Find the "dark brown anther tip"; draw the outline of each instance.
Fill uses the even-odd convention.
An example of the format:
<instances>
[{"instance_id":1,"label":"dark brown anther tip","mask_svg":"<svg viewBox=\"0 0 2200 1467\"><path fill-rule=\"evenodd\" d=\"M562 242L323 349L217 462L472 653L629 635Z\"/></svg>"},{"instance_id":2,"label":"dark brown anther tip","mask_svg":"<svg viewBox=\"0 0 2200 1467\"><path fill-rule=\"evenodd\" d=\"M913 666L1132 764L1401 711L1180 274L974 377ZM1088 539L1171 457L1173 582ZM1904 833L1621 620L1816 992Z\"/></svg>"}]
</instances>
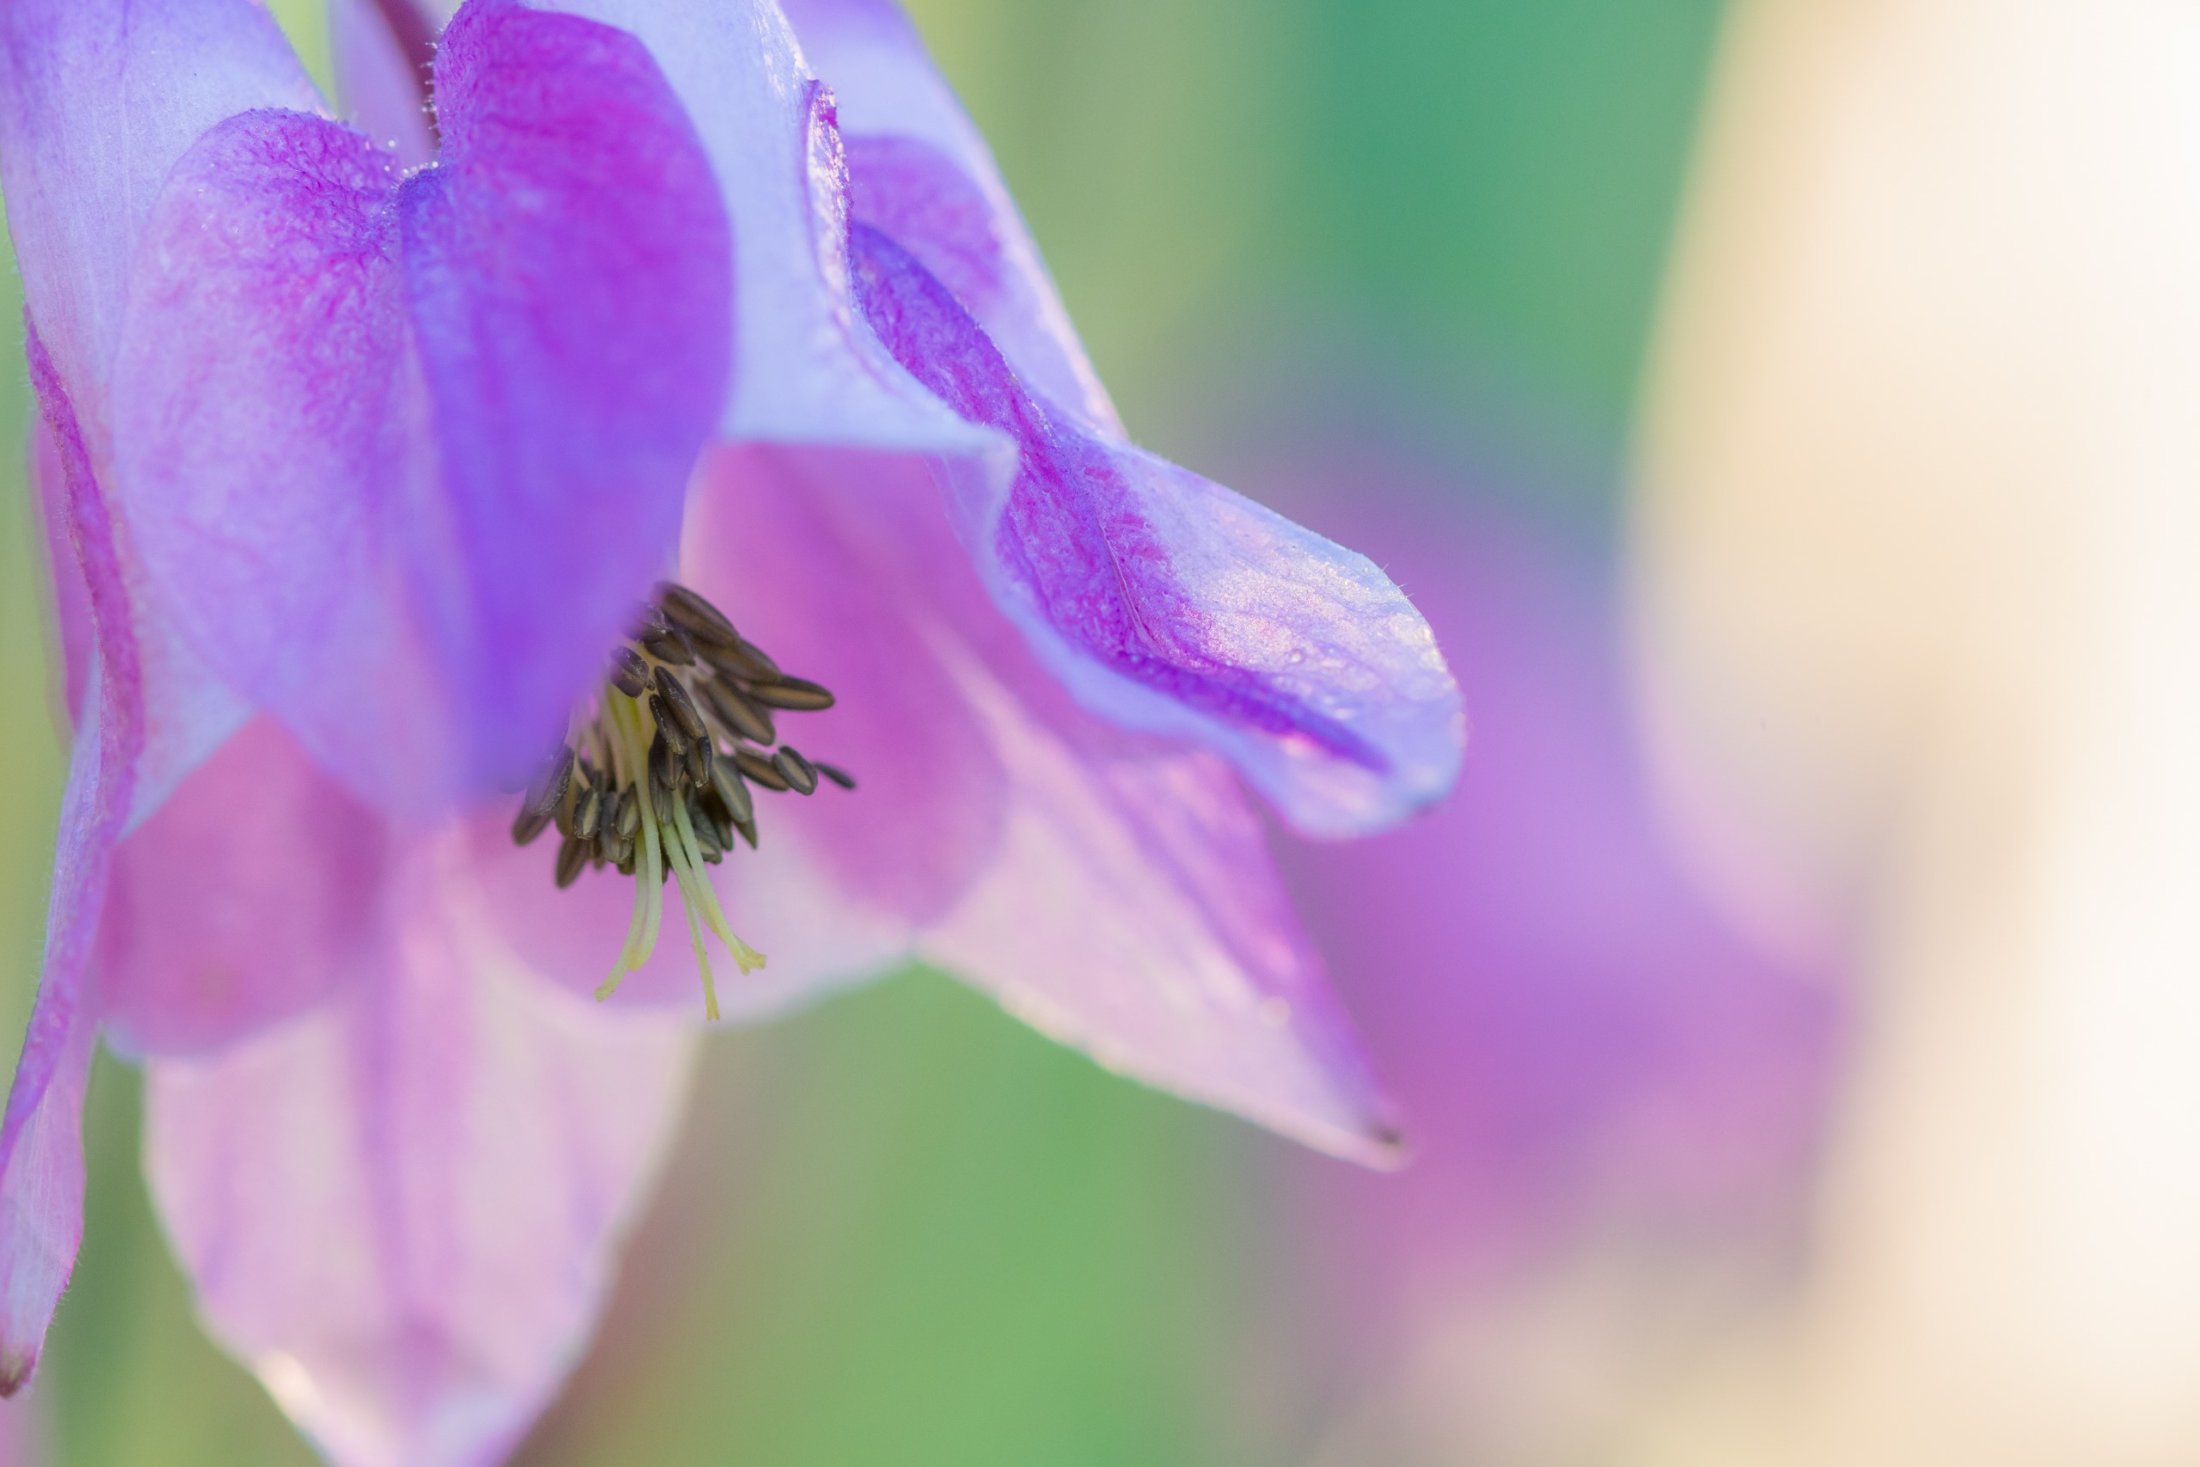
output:
<instances>
[{"instance_id":1,"label":"dark brown anther tip","mask_svg":"<svg viewBox=\"0 0 2200 1467\"><path fill-rule=\"evenodd\" d=\"M620 692L630 697L640 698L649 687L649 666L632 647L622 646L614 650L610 672L610 681Z\"/></svg>"},{"instance_id":2,"label":"dark brown anther tip","mask_svg":"<svg viewBox=\"0 0 2200 1467\"><path fill-rule=\"evenodd\" d=\"M661 694L652 692L648 700L648 706L657 727L657 735L672 747L675 756L684 758L690 741L688 736L681 728Z\"/></svg>"},{"instance_id":3,"label":"dark brown anther tip","mask_svg":"<svg viewBox=\"0 0 2200 1467\"><path fill-rule=\"evenodd\" d=\"M668 620L688 633L691 639L711 644L738 647L741 640L731 621L710 601L685 586L667 582L657 586L658 604Z\"/></svg>"},{"instance_id":4,"label":"dark brown anther tip","mask_svg":"<svg viewBox=\"0 0 2200 1467\"><path fill-rule=\"evenodd\" d=\"M734 761L722 758L714 761L712 771L712 785L721 803L735 824L753 820L753 799Z\"/></svg>"},{"instance_id":5,"label":"dark brown anther tip","mask_svg":"<svg viewBox=\"0 0 2200 1467\"><path fill-rule=\"evenodd\" d=\"M812 761L817 772L843 790L852 791L857 788L857 782L854 776L837 766L821 761Z\"/></svg>"},{"instance_id":6,"label":"dark brown anther tip","mask_svg":"<svg viewBox=\"0 0 2200 1467\"><path fill-rule=\"evenodd\" d=\"M791 746L783 746L771 757L773 766L792 790L806 796L815 792L818 784L818 772L800 752Z\"/></svg>"},{"instance_id":7,"label":"dark brown anther tip","mask_svg":"<svg viewBox=\"0 0 2200 1467\"><path fill-rule=\"evenodd\" d=\"M820 711L832 707L836 701L834 695L821 685L799 678L780 677L774 681L756 684L748 689L748 696L758 703L791 711Z\"/></svg>"},{"instance_id":8,"label":"dark brown anther tip","mask_svg":"<svg viewBox=\"0 0 2200 1467\"><path fill-rule=\"evenodd\" d=\"M771 681L781 676L778 665L760 649L749 643L744 642L735 646L705 645L699 649L705 661L725 675L746 682Z\"/></svg>"},{"instance_id":9,"label":"dark brown anther tip","mask_svg":"<svg viewBox=\"0 0 2200 1467\"><path fill-rule=\"evenodd\" d=\"M730 731L749 742L767 746L776 741L776 729L769 711L752 702L723 680L711 679L699 682L699 687L714 716Z\"/></svg>"},{"instance_id":10,"label":"dark brown anther tip","mask_svg":"<svg viewBox=\"0 0 2200 1467\"><path fill-rule=\"evenodd\" d=\"M561 746L529 788L525 801L525 808L548 814L557 808L565 795L572 776L576 757L571 747Z\"/></svg>"},{"instance_id":11,"label":"dark brown anther tip","mask_svg":"<svg viewBox=\"0 0 2200 1467\"><path fill-rule=\"evenodd\" d=\"M551 823L550 812L536 810L523 806L516 816L511 833L514 843L521 848L530 845Z\"/></svg>"},{"instance_id":12,"label":"dark brown anther tip","mask_svg":"<svg viewBox=\"0 0 2200 1467\"><path fill-rule=\"evenodd\" d=\"M771 791L784 791L791 787L772 760L750 749L742 748L734 751L732 758L740 774L750 781Z\"/></svg>"},{"instance_id":13,"label":"dark brown anther tip","mask_svg":"<svg viewBox=\"0 0 2200 1467\"><path fill-rule=\"evenodd\" d=\"M556 886L562 890L568 888L576 881L587 859L591 846L589 842L568 836L561 845L557 856L555 870Z\"/></svg>"},{"instance_id":14,"label":"dark brown anther tip","mask_svg":"<svg viewBox=\"0 0 2200 1467\"><path fill-rule=\"evenodd\" d=\"M708 738L709 727L684 687L668 668L658 667L655 672L654 682L657 692L684 734L691 740L699 741Z\"/></svg>"},{"instance_id":15,"label":"dark brown anther tip","mask_svg":"<svg viewBox=\"0 0 2200 1467\"><path fill-rule=\"evenodd\" d=\"M662 632L651 632L641 639L643 649L661 662L683 666L693 665L696 660L694 645L678 627L667 626Z\"/></svg>"},{"instance_id":16,"label":"dark brown anther tip","mask_svg":"<svg viewBox=\"0 0 2200 1467\"><path fill-rule=\"evenodd\" d=\"M678 790L685 777L684 755L675 753L660 728L658 737L653 740L648 758L649 771L653 787L660 792L667 795Z\"/></svg>"},{"instance_id":17,"label":"dark brown anther tip","mask_svg":"<svg viewBox=\"0 0 2200 1467\"><path fill-rule=\"evenodd\" d=\"M686 752L685 767L689 785L700 790L708 790L715 761L713 749L708 739L689 744Z\"/></svg>"}]
</instances>

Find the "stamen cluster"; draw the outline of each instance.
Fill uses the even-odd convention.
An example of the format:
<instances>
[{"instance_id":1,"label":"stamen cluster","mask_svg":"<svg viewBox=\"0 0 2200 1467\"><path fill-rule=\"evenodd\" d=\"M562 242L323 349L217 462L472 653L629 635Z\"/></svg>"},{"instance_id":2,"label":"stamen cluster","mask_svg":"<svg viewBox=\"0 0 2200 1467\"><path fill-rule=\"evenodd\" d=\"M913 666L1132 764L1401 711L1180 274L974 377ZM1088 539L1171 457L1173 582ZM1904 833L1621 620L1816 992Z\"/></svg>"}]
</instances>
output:
<instances>
[{"instance_id":1,"label":"stamen cluster","mask_svg":"<svg viewBox=\"0 0 2200 1467\"><path fill-rule=\"evenodd\" d=\"M526 794L511 831L515 843L525 847L554 824L562 837L553 867L558 887L570 887L585 870L609 867L636 879L636 910L620 960L598 994L606 998L653 950L662 908L655 892L668 880L678 881L705 989L708 1016L718 1018L715 985L701 935L706 926L724 942L743 972L762 966L765 958L734 935L700 867L720 863L738 838L754 850L758 842L754 789L811 795L823 780L853 790L854 778L832 765L814 761L778 739L777 715L829 709L834 694L815 682L787 675L708 600L685 586L661 582L626 641L616 648L593 714L579 722Z\"/></svg>"}]
</instances>

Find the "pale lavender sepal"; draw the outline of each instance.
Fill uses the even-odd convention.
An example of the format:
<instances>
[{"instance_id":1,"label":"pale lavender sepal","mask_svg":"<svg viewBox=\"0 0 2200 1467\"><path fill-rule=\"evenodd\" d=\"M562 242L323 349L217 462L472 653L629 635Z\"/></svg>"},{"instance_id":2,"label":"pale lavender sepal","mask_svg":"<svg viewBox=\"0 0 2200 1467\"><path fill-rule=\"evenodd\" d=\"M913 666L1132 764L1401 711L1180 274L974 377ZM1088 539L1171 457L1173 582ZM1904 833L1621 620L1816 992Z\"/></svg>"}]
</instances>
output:
<instances>
[{"instance_id":1,"label":"pale lavender sepal","mask_svg":"<svg viewBox=\"0 0 2200 1467\"><path fill-rule=\"evenodd\" d=\"M1121 434L1118 417L1067 316L1054 285L982 137L938 71L915 28L891 0L780 0L811 68L833 88L849 158L853 218L895 238L952 289L1017 371L1037 392L1079 413L1094 427Z\"/></svg>"},{"instance_id":2,"label":"pale lavender sepal","mask_svg":"<svg viewBox=\"0 0 2200 1467\"><path fill-rule=\"evenodd\" d=\"M521 774L539 758L676 542L686 476L722 398L729 306L724 216L687 120L632 38L581 20L480 0L446 30L437 56L444 155L437 166L399 179L381 152L340 125L294 113L254 113L218 125L176 167L148 226L118 372L117 484L166 605L229 680L283 719L315 756L377 804L421 812Z\"/></svg>"},{"instance_id":3,"label":"pale lavender sepal","mask_svg":"<svg viewBox=\"0 0 2200 1467\"><path fill-rule=\"evenodd\" d=\"M31 1373L81 1240L84 1173L80 1126L84 1089L99 1019L98 997L91 987L90 961L115 844L121 837L143 741L143 691L113 530L92 472L80 423L51 358L34 330L27 339L32 382L63 480L62 503L92 631L91 654L59 829L40 983L0 1127L0 1395L15 1391Z\"/></svg>"},{"instance_id":4,"label":"pale lavender sepal","mask_svg":"<svg viewBox=\"0 0 2200 1467\"><path fill-rule=\"evenodd\" d=\"M909 381L857 318L848 290L845 259L846 167L829 93L817 84L776 4L763 0L541 0L543 8L568 11L628 30L648 47L694 119L734 222L738 311L735 379L719 423L722 438L980 452L989 442Z\"/></svg>"},{"instance_id":5,"label":"pale lavender sepal","mask_svg":"<svg viewBox=\"0 0 2200 1467\"><path fill-rule=\"evenodd\" d=\"M855 279L868 321L907 369L965 417L1005 435L1018 449L1013 477L1004 484L996 463L946 465L955 528L1001 610L1021 627L1048 666L1093 710L1123 725L1190 740L1225 756L1301 830L1328 836L1379 829L1442 795L1457 774L1465 730L1457 691L1424 620L1374 564L1221 487L1102 433L1031 392L950 292L894 241L861 224L851 232Z\"/></svg>"},{"instance_id":6,"label":"pale lavender sepal","mask_svg":"<svg viewBox=\"0 0 2200 1467\"><path fill-rule=\"evenodd\" d=\"M183 0L135 7L122 0L23 0L0 8L0 181L30 317L71 402L91 474L109 489L110 372L122 324L128 276L149 209L168 170L204 129L236 111L259 106L315 107L317 95L276 25L252 0ZM145 731L130 819L143 819L187 771L243 720L245 710L155 611L126 526L114 539L119 575L129 600L144 693Z\"/></svg>"},{"instance_id":7,"label":"pale lavender sepal","mask_svg":"<svg viewBox=\"0 0 2200 1467\"><path fill-rule=\"evenodd\" d=\"M149 213L169 170L203 131L237 112L272 106L314 111L320 100L278 27L255 0L165 0L158 5L119 0L10 0L0 13L0 179L28 307L83 421L95 469L103 467L108 375L120 333L129 273Z\"/></svg>"},{"instance_id":8,"label":"pale lavender sepal","mask_svg":"<svg viewBox=\"0 0 2200 1467\"><path fill-rule=\"evenodd\" d=\"M146 1164L154 1196L211 1331L258 1375L282 1407L339 1467L462 1467L503 1461L583 1352L612 1276L616 1247L652 1183L685 1096L692 1036L681 1016L617 1013L553 989L513 966L491 936L465 931L436 910L451 848L421 854L376 979L344 1000L203 1059L156 1059L149 1064Z\"/></svg>"}]
</instances>

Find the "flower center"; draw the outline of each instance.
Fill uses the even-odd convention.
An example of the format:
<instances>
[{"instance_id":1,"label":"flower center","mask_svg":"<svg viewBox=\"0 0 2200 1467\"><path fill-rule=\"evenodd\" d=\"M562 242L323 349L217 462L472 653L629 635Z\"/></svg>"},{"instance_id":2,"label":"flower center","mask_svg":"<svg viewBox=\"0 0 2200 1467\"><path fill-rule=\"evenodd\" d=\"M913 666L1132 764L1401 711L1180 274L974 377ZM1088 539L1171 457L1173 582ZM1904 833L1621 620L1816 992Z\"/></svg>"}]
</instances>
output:
<instances>
[{"instance_id":1,"label":"flower center","mask_svg":"<svg viewBox=\"0 0 2200 1467\"><path fill-rule=\"evenodd\" d=\"M778 740L777 715L829 709L835 697L817 683L787 675L706 599L686 587L662 582L627 640L615 648L602 691L526 795L511 831L516 845L527 846L554 824L561 837L553 869L558 888L570 887L586 870L610 867L635 880L635 909L624 948L596 996L606 999L654 950L661 918L663 883L677 881L705 991L707 1017L720 1015L704 933L717 935L744 974L762 966L766 959L734 934L702 867L719 864L738 839L757 847L754 790L811 795L825 781L853 790L853 777Z\"/></svg>"}]
</instances>

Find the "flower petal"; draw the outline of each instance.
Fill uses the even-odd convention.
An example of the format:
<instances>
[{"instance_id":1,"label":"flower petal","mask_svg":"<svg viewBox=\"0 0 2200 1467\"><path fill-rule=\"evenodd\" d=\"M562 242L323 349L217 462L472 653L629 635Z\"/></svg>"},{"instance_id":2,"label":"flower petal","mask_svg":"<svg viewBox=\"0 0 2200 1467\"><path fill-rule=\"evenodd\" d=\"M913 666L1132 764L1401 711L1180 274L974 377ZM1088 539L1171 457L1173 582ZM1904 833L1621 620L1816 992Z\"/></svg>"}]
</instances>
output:
<instances>
[{"instance_id":1,"label":"flower petal","mask_svg":"<svg viewBox=\"0 0 2200 1467\"><path fill-rule=\"evenodd\" d=\"M381 952L388 969L345 1000L206 1059L159 1059L149 1065L147 1167L155 1197L214 1334L258 1373L278 1402L334 1461L347 1467L429 1467L502 1461L577 1359L602 1303L614 1249L659 1164L686 1088L689 1046L683 1025L662 1016L612 1014L542 984L438 919L447 847L410 871L404 921Z\"/></svg>"},{"instance_id":2,"label":"flower petal","mask_svg":"<svg viewBox=\"0 0 2200 1467\"><path fill-rule=\"evenodd\" d=\"M346 118L373 140L390 148L402 167L418 167L434 160L435 143L423 89L425 80L413 56L429 54L442 18L431 19L408 0L329 0L329 37L339 96Z\"/></svg>"},{"instance_id":3,"label":"flower petal","mask_svg":"<svg viewBox=\"0 0 2200 1467\"><path fill-rule=\"evenodd\" d=\"M446 30L438 56L444 163L398 182L380 153L339 125L293 113L255 113L218 126L177 165L149 222L118 371L117 480L165 602L226 676L290 725L310 752L371 799L419 811L518 772L540 755L676 540L686 476L723 394L728 314L725 222L692 132L653 64L631 39L585 22L480 0Z\"/></svg>"},{"instance_id":4,"label":"flower petal","mask_svg":"<svg viewBox=\"0 0 2200 1467\"><path fill-rule=\"evenodd\" d=\"M834 89L847 148L854 219L893 237L953 292L1033 390L1080 414L1088 424L1120 434L1121 424L1071 325L1037 250L982 139L932 62L916 30L892 0L781 0L809 63Z\"/></svg>"},{"instance_id":5,"label":"flower petal","mask_svg":"<svg viewBox=\"0 0 2200 1467\"><path fill-rule=\"evenodd\" d=\"M389 856L384 824L312 763L279 725L263 715L229 740L149 820L130 834L116 854L96 959L109 1043L125 1053L184 1054L217 1047L309 1007L348 986L367 964Z\"/></svg>"},{"instance_id":6,"label":"flower petal","mask_svg":"<svg viewBox=\"0 0 2200 1467\"><path fill-rule=\"evenodd\" d=\"M0 180L29 310L80 413L95 470L104 468L108 378L120 333L131 263L163 178L199 135L226 117L257 107L316 108L318 98L282 33L255 0L167 0L157 5L134 5L128 0L10 0L0 19Z\"/></svg>"},{"instance_id":7,"label":"flower petal","mask_svg":"<svg viewBox=\"0 0 2200 1467\"><path fill-rule=\"evenodd\" d=\"M58 839L41 978L23 1047L0 1123L0 1394L11 1393L29 1377L81 1242L84 1165L81 1137L82 1103L98 1018L97 1000L87 987L88 963L106 889L111 856L130 807L132 786L143 743L143 696L120 563L74 407L36 330L27 337L31 377L63 479L68 535L94 633L87 697L79 714Z\"/></svg>"},{"instance_id":8,"label":"flower petal","mask_svg":"<svg viewBox=\"0 0 2200 1467\"><path fill-rule=\"evenodd\" d=\"M1443 793L1456 776L1464 734L1458 694L1423 619L1375 565L1218 486L1081 425L1027 389L973 319L915 258L886 237L860 224L851 233L857 285L868 319L907 369L968 419L1008 434L1020 452L1013 482L1004 488L993 463L951 465L952 514L998 605L1023 629L1048 665L1095 711L1124 725L1195 741L1225 756L1299 827L1320 835L1355 834L1390 823Z\"/></svg>"},{"instance_id":9,"label":"flower petal","mask_svg":"<svg viewBox=\"0 0 2200 1467\"><path fill-rule=\"evenodd\" d=\"M735 264L739 305L736 379L719 427L725 438L978 451L986 441L907 379L856 318L846 282L846 168L830 94L811 80L792 32L772 0L557 0L545 5L623 28L647 45L695 121L733 218L740 247Z\"/></svg>"}]
</instances>

